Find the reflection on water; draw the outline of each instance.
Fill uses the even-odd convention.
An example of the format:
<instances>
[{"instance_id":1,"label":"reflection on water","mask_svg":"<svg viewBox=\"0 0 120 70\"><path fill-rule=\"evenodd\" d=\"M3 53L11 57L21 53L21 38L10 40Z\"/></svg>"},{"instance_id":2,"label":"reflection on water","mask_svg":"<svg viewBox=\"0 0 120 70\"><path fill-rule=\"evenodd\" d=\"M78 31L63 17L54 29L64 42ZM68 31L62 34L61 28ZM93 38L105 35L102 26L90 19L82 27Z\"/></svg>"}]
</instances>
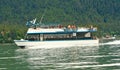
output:
<instances>
[{"instance_id":1,"label":"reflection on water","mask_svg":"<svg viewBox=\"0 0 120 70\"><path fill-rule=\"evenodd\" d=\"M75 47L77 46L66 48L49 48L45 49L41 48L30 49L26 48L25 49L21 49L14 45L0 45L0 70L119 70L120 68L120 45L118 44L111 45L111 44L109 45L91 46L83 46Z\"/></svg>"},{"instance_id":2,"label":"reflection on water","mask_svg":"<svg viewBox=\"0 0 120 70\"><path fill-rule=\"evenodd\" d=\"M88 70L86 69L90 70L95 69L97 70L106 69L106 70L111 67L118 69L120 65L119 60L120 62L119 57L120 57L118 52L116 52L120 50L118 49L113 48L116 47L120 47L118 46L109 46L111 47L107 46L85 46L87 47L83 46L85 47L79 47L63 48L59 48L43 49L20 49L16 50L18 56L19 55L23 55L23 58L19 59L26 62L30 65L28 65L29 69L41 69L48 70L46 69L51 70L49 69L54 70L71 70L69 69L73 70L77 69L80 70L78 69Z\"/></svg>"}]
</instances>

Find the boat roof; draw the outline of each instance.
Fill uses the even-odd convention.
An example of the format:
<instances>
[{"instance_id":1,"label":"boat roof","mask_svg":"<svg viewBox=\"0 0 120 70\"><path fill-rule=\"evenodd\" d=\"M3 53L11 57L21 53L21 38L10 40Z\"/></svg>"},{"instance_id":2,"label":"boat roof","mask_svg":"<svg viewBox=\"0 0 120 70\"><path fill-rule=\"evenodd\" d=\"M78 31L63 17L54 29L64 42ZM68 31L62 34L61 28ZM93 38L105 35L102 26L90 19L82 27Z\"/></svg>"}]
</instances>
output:
<instances>
[{"instance_id":1,"label":"boat roof","mask_svg":"<svg viewBox=\"0 0 120 70\"><path fill-rule=\"evenodd\" d=\"M78 33L83 32L96 32L98 30L95 28L91 29L89 28L85 28L81 27L81 28L74 29L62 28L29 28L27 32L27 34L65 34L69 33L67 34L72 33L76 33L80 32Z\"/></svg>"},{"instance_id":2,"label":"boat roof","mask_svg":"<svg viewBox=\"0 0 120 70\"><path fill-rule=\"evenodd\" d=\"M74 33L87 32L96 32L97 30L97 28L93 28L93 26L89 27L91 28L82 27L78 27L74 24L71 25L71 24L67 26L64 26L60 24L54 25L53 23L50 25L47 24L47 27L45 24L37 23L36 22L36 18L31 21L29 21L25 24L29 27L27 33L28 34L61 34Z\"/></svg>"}]
</instances>

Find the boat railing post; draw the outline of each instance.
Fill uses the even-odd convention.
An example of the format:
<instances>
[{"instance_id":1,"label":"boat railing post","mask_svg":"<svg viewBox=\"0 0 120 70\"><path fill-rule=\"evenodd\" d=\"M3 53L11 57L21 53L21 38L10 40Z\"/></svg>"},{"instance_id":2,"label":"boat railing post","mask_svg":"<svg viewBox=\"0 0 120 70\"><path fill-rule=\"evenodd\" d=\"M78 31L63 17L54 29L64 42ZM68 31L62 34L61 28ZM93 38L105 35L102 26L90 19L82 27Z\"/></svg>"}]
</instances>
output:
<instances>
[{"instance_id":1,"label":"boat railing post","mask_svg":"<svg viewBox=\"0 0 120 70\"><path fill-rule=\"evenodd\" d=\"M43 41L43 34L40 34L40 41Z\"/></svg>"}]
</instances>

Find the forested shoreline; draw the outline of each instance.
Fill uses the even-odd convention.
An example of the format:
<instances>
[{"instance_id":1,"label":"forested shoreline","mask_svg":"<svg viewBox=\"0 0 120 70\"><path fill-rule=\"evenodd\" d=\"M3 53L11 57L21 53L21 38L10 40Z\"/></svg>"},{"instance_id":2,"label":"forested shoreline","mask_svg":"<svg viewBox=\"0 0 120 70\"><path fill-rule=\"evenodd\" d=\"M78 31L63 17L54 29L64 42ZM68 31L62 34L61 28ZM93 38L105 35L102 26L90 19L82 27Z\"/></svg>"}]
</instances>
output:
<instances>
[{"instance_id":1,"label":"forested shoreline","mask_svg":"<svg viewBox=\"0 0 120 70\"><path fill-rule=\"evenodd\" d=\"M26 22L31 20L35 18L37 18L37 22L40 22L42 16L43 16L42 23L43 24L52 23L56 23L64 25L70 24L74 24L78 26L83 26L88 27L91 25L95 26L98 28L98 32L95 34L99 37L106 35L120 35L120 0L0 0L0 38L0 43L8 43L13 42L14 39L19 39L24 38L24 36L27 30L26 23Z\"/></svg>"}]
</instances>

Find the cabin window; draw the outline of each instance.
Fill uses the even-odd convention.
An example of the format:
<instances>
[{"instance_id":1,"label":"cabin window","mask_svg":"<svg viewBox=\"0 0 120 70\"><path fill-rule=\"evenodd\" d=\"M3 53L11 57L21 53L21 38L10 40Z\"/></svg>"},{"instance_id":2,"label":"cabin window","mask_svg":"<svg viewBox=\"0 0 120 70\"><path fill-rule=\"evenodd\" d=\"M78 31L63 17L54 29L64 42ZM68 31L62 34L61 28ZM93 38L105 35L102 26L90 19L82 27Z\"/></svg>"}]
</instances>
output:
<instances>
[{"instance_id":1,"label":"cabin window","mask_svg":"<svg viewBox=\"0 0 120 70\"><path fill-rule=\"evenodd\" d=\"M91 33L89 32L79 32L81 33L77 33L77 38L80 39L91 39L92 37L91 38Z\"/></svg>"},{"instance_id":2,"label":"cabin window","mask_svg":"<svg viewBox=\"0 0 120 70\"><path fill-rule=\"evenodd\" d=\"M38 41L40 36L39 34L32 35L31 33L31 35L27 35L26 39L32 41Z\"/></svg>"},{"instance_id":3,"label":"cabin window","mask_svg":"<svg viewBox=\"0 0 120 70\"><path fill-rule=\"evenodd\" d=\"M44 34L44 40L64 40L68 38L72 38L72 34Z\"/></svg>"},{"instance_id":4,"label":"cabin window","mask_svg":"<svg viewBox=\"0 0 120 70\"><path fill-rule=\"evenodd\" d=\"M73 40L86 39L92 39L92 34L89 32L77 32L79 33L74 33L60 34L31 34L27 35L26 39L32 41L38 41L51 40Z\"/></svg>"}]
</instances>

